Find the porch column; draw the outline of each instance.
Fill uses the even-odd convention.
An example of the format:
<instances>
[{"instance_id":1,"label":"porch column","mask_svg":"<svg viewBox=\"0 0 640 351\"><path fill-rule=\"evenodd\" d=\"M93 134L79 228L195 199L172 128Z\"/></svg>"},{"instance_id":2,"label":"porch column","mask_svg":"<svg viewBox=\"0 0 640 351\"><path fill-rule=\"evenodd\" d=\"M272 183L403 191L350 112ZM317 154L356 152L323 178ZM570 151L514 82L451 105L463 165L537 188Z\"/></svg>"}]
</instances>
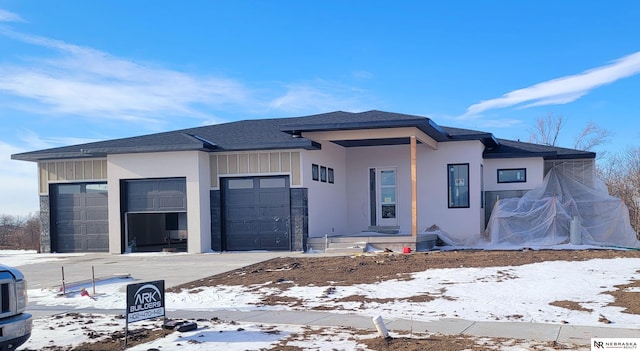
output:
<instances>
[{"instance_id":1,"label":"porch column","mask_svg":"<svg viewBox=\"0 0 640 351\"><path fill-rule=\"evenodd\" d=\"M416 161L417 157L416 148L416 137L411 135L410 140L410 163L411 185L411 232L413 237L417 237L417 168Z\"/></svg>"}]
</instances>

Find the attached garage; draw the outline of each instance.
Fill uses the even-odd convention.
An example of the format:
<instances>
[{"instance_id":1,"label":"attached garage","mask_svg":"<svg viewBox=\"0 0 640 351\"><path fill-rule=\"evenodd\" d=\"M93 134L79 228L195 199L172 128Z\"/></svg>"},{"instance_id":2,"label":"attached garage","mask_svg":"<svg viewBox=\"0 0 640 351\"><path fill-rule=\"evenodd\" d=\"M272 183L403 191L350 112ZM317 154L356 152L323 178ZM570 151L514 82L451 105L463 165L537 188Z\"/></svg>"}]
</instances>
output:
<instances>
[{"instance_id":1,"label":"attached garage","mask_svg":"<svg viewBox=\"0 0 640 351\"><path fill-rule=\"evenodd\" d=\"M105 181L100 183L76 183L50 184L52 219L51 227L52 233L52 251L65 253L76 252L107 252L109 247L108 234L108 206L107 185Z\"/></svg>"},{"instance_id":2,"label":"attached garage","mask_svg":"<svg viewBox=\"0 0 640 351\"><path fill-rule=\"evenodd\" d=\"M128 250L143 251L160 251L167 248L172 248L178 250L187 250L187 207L186 184L185 178L168 178L166 179L150 179L126 180L122 182L124 198L123 214L125 226L124 235Z\"/></svg>"},{"instance_id":3,"label":"attached garage","mask_svg":"<svg viewBox=\"0 0 640 351\"><path fill-rule=\"evenodd\" d=\"M267 177L222 178L222 250L233 251L262 250L291 250L292 242L290 231L290 201L289 176L275 176Z\"/></svg>"}]
</instances>

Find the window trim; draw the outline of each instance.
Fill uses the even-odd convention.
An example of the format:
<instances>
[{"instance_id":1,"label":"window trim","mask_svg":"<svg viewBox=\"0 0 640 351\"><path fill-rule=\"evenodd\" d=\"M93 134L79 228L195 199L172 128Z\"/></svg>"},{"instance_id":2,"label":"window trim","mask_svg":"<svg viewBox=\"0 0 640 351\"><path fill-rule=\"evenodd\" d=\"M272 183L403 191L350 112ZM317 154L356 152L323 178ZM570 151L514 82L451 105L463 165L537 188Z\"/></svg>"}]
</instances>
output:
<instances>
[{"instance_id":1,"label":"window trim","mask_svg":"<svg viewBox=\"0 0 640 351\"><path fill-rule=\"evenodd\" d=\"M448 200L447 204L449 209L466 208L470 208L470 184L469 186L470 180L470 163L456 163L454 164L447 164L447 188ZM450 172L450 168L454 166L466 166L466 184L462 186L466 189L466 205L453 205L452 200L452 188Z\"/></svg>"},{"instance_id":2,"label":"window trim","mask_svg":"<svg viewBox=\"0 0 640 351\"><path fill-rule=\"evenodd\" d=\"M510 183L526 183L527 181L527 175L526 168L504 168L502 169L497 169L497 183L501 184ZM501 172L515 172L522 171L524 176L522 180L504 180L504 178L503 177L501 181Z\"/></svg>"}]
</instances>

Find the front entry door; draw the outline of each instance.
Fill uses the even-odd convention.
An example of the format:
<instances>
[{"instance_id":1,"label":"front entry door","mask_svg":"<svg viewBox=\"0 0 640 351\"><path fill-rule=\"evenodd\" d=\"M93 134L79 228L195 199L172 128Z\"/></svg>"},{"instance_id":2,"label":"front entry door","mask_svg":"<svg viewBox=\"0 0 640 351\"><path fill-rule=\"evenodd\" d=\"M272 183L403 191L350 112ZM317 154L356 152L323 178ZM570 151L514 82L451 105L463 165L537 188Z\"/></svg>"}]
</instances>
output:
<instances>
[{"instance_id":1,"label":"front entry door","mask_svg":"<svg viewBox=\"0 0 640 351\"><path fill-rule=\"evenodd\" d=\"M385 168L370 169L371 199L372 218L371 225L376 226L385 227L398 225L397 212L397 169L394 167L389 167Z\"/></svg>"}]
</instances>

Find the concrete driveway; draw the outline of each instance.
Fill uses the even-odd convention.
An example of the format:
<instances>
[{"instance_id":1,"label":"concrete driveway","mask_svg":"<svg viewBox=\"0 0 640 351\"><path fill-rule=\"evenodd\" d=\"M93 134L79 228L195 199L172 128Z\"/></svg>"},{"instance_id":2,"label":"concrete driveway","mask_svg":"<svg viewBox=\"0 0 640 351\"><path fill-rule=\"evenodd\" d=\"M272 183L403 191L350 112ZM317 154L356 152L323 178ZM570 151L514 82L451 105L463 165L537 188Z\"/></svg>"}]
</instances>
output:
<instances>
[{"instance_id":1,"label":"concrete driveway","mask_svg":"<svg viewBox=\"0 0 640 351\"><path fill-rule=\"evenodd\" d=\"M38 254L42 261L24 265L18 267L26 277L29 289L48 288L58 287L62 285L62 271L64 270L65 284L92 279L92 266L96 279L127 275L139 281L165 280L165 287L170 287L232 270L274 258L279 257L305 255L300 252L230 252L222 253L188 254L184 253L138 253L115 255L106 253L68 254Z\"/></svg>"}]
</instances>

